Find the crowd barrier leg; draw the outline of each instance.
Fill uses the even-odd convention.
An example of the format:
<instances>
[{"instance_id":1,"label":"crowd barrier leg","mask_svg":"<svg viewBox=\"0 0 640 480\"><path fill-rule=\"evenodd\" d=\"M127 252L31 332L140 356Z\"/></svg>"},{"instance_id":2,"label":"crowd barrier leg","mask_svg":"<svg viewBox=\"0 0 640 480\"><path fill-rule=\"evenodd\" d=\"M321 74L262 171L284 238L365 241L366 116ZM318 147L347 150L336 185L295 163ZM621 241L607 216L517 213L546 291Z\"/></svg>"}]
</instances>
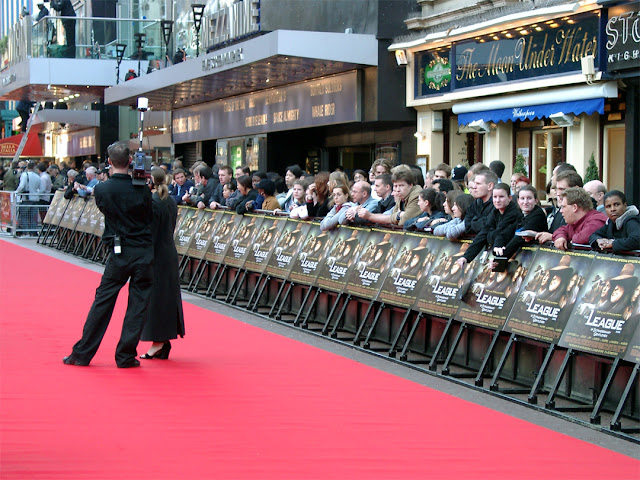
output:
<instances>
[{"instance_id":1,"label":"crowd barrier leg","mask_svg":"<svg viewBox=\"0 0 640 480\"><path fill-rule=\"evenodd\" d=\"M232 293L233 292L236 285L238 279L240 275L241 271L245 271L243 269L239 268L231 283L228 287L227 290L227 294L224 299L224 300L228 304Z\"/></svg>"},{"instance_id":2,"label":"crowd barrier leg","mask_svg":"<svg viewBox=\"0 0 640 480\"><path fill-rule=\"evenodd\" d=\"M403 361L407 361L408 357L407 353L409 349L410 344L415 334L424 315L422 312L418 312L417 316L413 323L412 327L408 334L402 349L400 353L399 359Z\"/></svg>"},{"instance_id":3,"label":"crowd barrier leg","mask_svg":"<svg viewBox=\"0 0 640 480\"><path fill-rule=\"evenodd\" d=\"M573 349L569 348L566 352L564 358L557 375L553 385L548 395L547 399L545 403L545 407L551 409L555 409L555 397L559 388L561 382L565 374L570 361L574 355Z\"/></svg>"},{"instance_id":4,"label":"crowd barrier leg","mask_svg":"<svg viewBox=\"0 0 640 480\"><path fill-rule=\"evenodd\" d=\"M81 233L79 238L72 253L75 256L77 256L78 252L85 244L87 237L87 233L82 232L84 233Z\"/></svg>"},{"instance_id":5,"label":"crowd barrier leg","mask_svg":"<svg viewBox=\"0 0 640 480\"><path fill-rule=\"evenodd\" d=\"M287 287L283 297L278 307L274 317L277 321L282 319L282 309L289 298L292 288L294 284L290 281L288 282L285 280L281 285L280 292L284 286L284 285L288 283ZM278 296L276 298L273 305L270 311L269 315L270 317L276 305Z\"/></svg>"},{"instance_id":6,"label":"crowd barrier leg","mask_svg":"<svg viewBox=\"0 0 640 480\"><path fill-rule=\"evenodd\" d=\"M322 289L317 286L314 296L310 305L305 315L303 320L300 324L300 328L307 329L308 327L308 321L311 314L321 293L322 293ZM311 291L313 287L311 287L302 305L298 315L302 314L303 308L306 303L306 299ZM297 317L293 324L295 325L298 319Z\"/></svg>"},{"instance_id":7,"label":"crowd barrier leg","mask_svg":"<svg viewBox=\"0 0 640 480\"><path fill-rule=\"evenodd\" d=\"M220 264L221 266L221 270L219 273L212 292L211 292L210 298L215 298L219 287L227 272L228 268L226 264Z\"/></svg>"},{"instance_id":8,"label":"crowd barrier leg","mask_svg":"<svg viewBox=\"0 0 640 480\"><path fill-rule=\"evenodd\" d=\"M616 408L611 420L610 427L612 431L620 431L628 433L636 433L640 432L640 428L636 427L628 428L624 428L620 422L620 418L622 414L622 411L632 390L634 384L638 376L638 372L640 368L640 364L635 363L633 368L631 374Z\"/></svg>"},{"instance_id":9,"label":"crowd barrier leg","mask_svg":"<svg viewBox=\"0 0 640 480\"><path fill-rule=\"evenodd\" d=\"M537 404L537 395L541 385L544 379L545 374L550 362L556 347L556 343L553 343L548 346L546 355L535 379L530 392L528 396L528 403L533 404Z\"/></svg>"},{"instance_id":10,"label":"crowd barrier leg","mask_svg":"<svg viewBox=\"0 0 640 480\"><path fill-rule=\"evenodd\" d=\"M331 320L338 304L342 294L340 294L336 299L336 301L331 310L321 330L320 330L322 335L327 335L329 332L329 327L331 324ZM351 296L349 293L344 300L342 307L338 315L336 321L336 325L340 322L343 316L346 311L348 305L351 300Z\"/></svg>"},{"instance_id":11,"label":"crowd barrier leg","mask_svg":"<svg viewBox=\"0 0 640 480\"><path fill-rule=\"evenodd\" d=\"M448 354L443 365L442 375L450 375L450 371L449 367L464 332L468 330L468 325L466 322L462 322L455 337L451 346Z\"/></svg>"},{"instance_id":12,"label":"crowd barrier leg","mask_svg":"<svg viewBox=\"0 0 640 480\"><path fill-rule=\"evenodd\" d=\"M498 340L502 332L498 329L494 334L486 354L485 355L482 362L477 375L474 381L475 386L483 387L486 369L493 355L494 350Z\"/></svg>"},{"instance_id":13,"label":"crowd barrier leg","mask_svg":"<svg viewBox=\"0 0 640 480\"><path fill-rule=\"evenodd\" d=\"M263 277L263 281L259 288L257 283L256 285L256 289L254 290L254 294L257 290L257 296L254 297L253 307L250 307L250 311L257 312L259 302L267 285L268 285L271 278L268 274ZM246 307L249 308L249 305Z\"/></svg>"},{"instance_id":14,"label":"crowd barrier leg","mask_svg":"<svg viewBox=\"0 0 640 480\"><path fill-rule=\"evenodd\" d=\"M376 326L385 307L385 303L380 303L377 310L372 323L369 329L366 337L363 343L363 348L370 349L374 351L384 351L388 350L388 347L372 348L370 343L373 335L375 331Z\"/></svg>"},{"instance_id":15,"label":"crowd barrier leg","mask_svg":"<svg viewBox=\"0 0 640 480\"><path fill-rule=\"evenodd\" d=\"M437 371L437 366L440 362L439 357L440 357L440 353L446 341L454 321L452 315L447 321L444 329L439 340L431 360L428 365L428 369L431 371ZM407 345L410 340L409 338L407 341Z\"/></svg>"},{"instance_id":16,"label":"crowd barrier leg","mask_svg":"<svg viewBox=\"0 0 640 480\"><path fill-rule=\"evenodd\" d=\"M620 362L620 358L616 357L610 369L599 395L597 399L593 410L590 416L590 423L599 425L601 422L600 412L607 394L612 381L617 371Z\"/></svg>"},{"instance_id":17,"label":"crowd barrier leg","mask_svg":"<svg viewBox=\"0 0 640 480\"><path fill-rule=\"evenodd\" d=\"M206 297L214 296L211 291L213 290L215 293L215 289L213 289L215 283L217 287L216 279L218 275L218 273L222 267L222 263L218 263L215 271L208 280L208 285L205 294Z\"/></svg>"},{"instance_id":18,"label":"crowd barrier leg","mask_svg":"<svg viewBox=\"0 0 640 480\"><path fill-rule=\"evenodd\" d=\"M388 351L388 356L395 358L397 352L398 344L408 321L413 312L409 307L406 312L403 318L396 334L392 341L391 345ZM418 313L416 319L417 321L420 317L421 313Z\"/></svg>"},{"instance_id":19,"label":"crowd barrier leg","mask_svg":"<svg viewBox=\"0 0 640 480\"><path fill-rule=\"evenodd\" d=\"M278 289L276 296L273 300L273 302L270 309L269 310L268 316L271 317L278 304L278 301L284 289L286 284L288 283L287 280L282 280Z\"/></svg>"},{"instance_id":20,"label":"crowd barrier leg","mask_svg":"<svg viewBox=\"0 0 640 480\"><path fill-rule=\"evenodd\" d=\"M232 289L227 297L227 302L233 305L237 304L236 303L236 300L240 291L241 291L247 276L247 271L246 269L242 269L240 280L237 287L234 292ZM240 272L239 271L236 277L240 276ZM231 295L231 292L233 292L233 295ZM235 282L235 277L234 280Z\"/></svg>"},{"instance_id":21,"label":"crowd barrier leg","mask_svg":"<svg viewBox=\"0 0 640 480\"><path fill-rule=\"evenodd\" d=\"M303 314L304 308L309 298L314 287L313 286L309 286L304 296L299 309L294 319L293 323L295 326L299 326L299 321L302 314Z\"/></svg>"},{"instance_id":22,"label":"crowd barrier leg","mask_svg":"<svg viewBox=\"0 0 640 480\"><path fill-rule=\"evenodd\" d=\"M209 265L208 260L201 259L197 267L194 275L191 282L188 287L188 291L191 291L197 293L199 284L203 276ZM195 282L192 280L195 279Z\"/></svg>"},{"instance_id":23,"label":"crowd barrier leg","mask_svg":"<svg viewBox=\"0 0 640 480\"><path fill-rule=\"evenodd\" d=\"M187 254L186 254L182 256L182 257L179 264L179 277L181 278L183 275L190 258Z\"/></svg>"},{"instance_id":24,"label":"crowd barrier leg","mask_svg":"<svg viewBox=\"0 0 640 480\"><path fill-rule=\"evenodd\" d=\"M371 300L368 305L368 307L364 315L360 324L359 325L354 338L353 337L352 343L357 346L360 345L360 337L365 327L370 314L372 309L376 302L375 300ZM337 327L338 323L336 323L333 328L331 334L333 338L337 337Z\"/></svg>"},{"instance_id":25,"label":"crowd barrier leg","mask_svg":"<svg viewBox=\"0 0 640 480\"><path fill-rule=\"evenodd\" d=\"M499 386L499 379L507 360L511 353L511 349L514 344L517 347L519 340L516 334L512 333L509 338L492 377L489 387L490 391L498 391L507 394L525 394L531 391L527 388L513 388L501 389ZM480 378L480 384L476 383L477 386L482 386L482 381Z\"/></svg>"},{"instance_id":26,"label":"crowd barrier leg","mask_svg":"<svg viewBox=\"0 0 640 480\"><path fill-rule=\"evenodd\" d=\"M87 256L88 256L92 246L95 246L96 241L96 237L92 235L90 235L86 243L85 247L81 254L82 259L83 258L87 258Z\"/></svg>"}]
</instances>

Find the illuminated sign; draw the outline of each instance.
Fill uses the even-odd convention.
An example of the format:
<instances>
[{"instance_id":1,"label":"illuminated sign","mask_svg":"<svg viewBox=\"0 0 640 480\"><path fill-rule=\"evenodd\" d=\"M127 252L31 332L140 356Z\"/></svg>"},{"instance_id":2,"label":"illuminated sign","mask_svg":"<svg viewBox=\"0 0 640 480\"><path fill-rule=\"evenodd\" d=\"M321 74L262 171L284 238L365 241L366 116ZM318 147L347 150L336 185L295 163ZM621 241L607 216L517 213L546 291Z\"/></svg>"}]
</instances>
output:
<instances>
[{"instance_id":1,"label":"illuminated sign","mask_svg":"<svg viewBox=\"0 0 640 480\"><path fill-rule=\"evenodd\" d=\"M607 67L609 71L613 71L633 68L636 69L640 68L640 16L639 11L640 1L635 3L613 7L608 10L608 20L606 26L606 31Z\"/></svg>"}]
</instances>

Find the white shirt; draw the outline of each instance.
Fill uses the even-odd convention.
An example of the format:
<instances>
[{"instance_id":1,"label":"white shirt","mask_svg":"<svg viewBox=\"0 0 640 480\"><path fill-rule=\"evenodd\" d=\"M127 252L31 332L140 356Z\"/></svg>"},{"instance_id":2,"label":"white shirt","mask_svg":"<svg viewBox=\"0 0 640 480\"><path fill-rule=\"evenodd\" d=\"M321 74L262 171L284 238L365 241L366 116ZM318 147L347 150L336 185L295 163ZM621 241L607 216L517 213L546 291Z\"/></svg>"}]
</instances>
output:
<instances>
[{"instance_id":1,"label":"white shirt","mask_svg":"<svg viewBox=\"0 0 640 480\"><path fill-rule=\"evenodd\" d=\"M46 172L42 172L40 175L40 191L41 195L40 199L44 201L50 202L51 198L50 192L51 194L52 183L50 175Z\"/></svg>"},{"instance_id":2,"label":"white shirt","mask_svg":"<svg viewBox=\"0 0 640 480\"><path fill-rule=\"evenodd\" d=\"M20 181L18 188L16 189L16 193L30 193L26 196L29 201L36 202L40 200L39 190L40 186L40 178L35 172L31 171L26 171L21 174ZM25 196L21 196L23 200Z\"/></svg>"}]
</instances>

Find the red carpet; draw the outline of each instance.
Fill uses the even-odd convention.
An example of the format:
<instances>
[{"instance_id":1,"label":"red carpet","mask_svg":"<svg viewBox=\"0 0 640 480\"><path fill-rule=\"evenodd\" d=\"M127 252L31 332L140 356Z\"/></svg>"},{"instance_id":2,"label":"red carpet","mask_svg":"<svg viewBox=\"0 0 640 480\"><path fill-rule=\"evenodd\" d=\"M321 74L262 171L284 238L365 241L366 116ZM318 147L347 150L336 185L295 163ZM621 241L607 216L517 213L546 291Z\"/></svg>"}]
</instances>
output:
<instances>
[{"instance_id":1,"label":"red carpet","mask_svg":"<svg viewBox=\"0 0 640 480\"><path fill-rule=\"evenodd\" d=\"M147 360L140 369L117 370L113 356L127 297L122 294L105 340L89 368L64 366L61 361L79 336L100 275L0 240L0 473L2 479L307 479L401 479L537 479L541 478L636 479L640 477L639 461L456 398L335 355L185 303L187 337L174 343L170 361Z\"/></svg>"}]
</instances>

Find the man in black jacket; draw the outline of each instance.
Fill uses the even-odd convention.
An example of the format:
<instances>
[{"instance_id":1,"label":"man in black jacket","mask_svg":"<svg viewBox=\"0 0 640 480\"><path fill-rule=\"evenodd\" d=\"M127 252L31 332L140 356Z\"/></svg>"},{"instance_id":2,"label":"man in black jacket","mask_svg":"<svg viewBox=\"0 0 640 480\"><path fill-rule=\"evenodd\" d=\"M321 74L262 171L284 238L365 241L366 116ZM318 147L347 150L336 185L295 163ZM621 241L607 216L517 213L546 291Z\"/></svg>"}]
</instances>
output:
<instances>
[{"instance_id":1,"label":"man in black jacket","mask_svg":"<svg viewBox=\"0 0 640 480\"><path fill-rule=\"evenodd\" d=\"M64 28L66 41L66 48L63 57L70 58L75 58L75 50L76 44L75 35L75 26L76 22L75 18L65 18L60 20ZM76 13L70 0L52 0L51 3L52 8L58 12L60 16L67 17L76 17Z\"/></svg>"},{"instance_id":2,"label":"man in black jacket","mask_svg":"<svg viewBox=\"0 0 640 480\"><path fill-rule=\"evenodd\" d=\"M105 217L105 228L102 241L111 251L96 296L85 323L82 337L74 346L71 354L62 360L67 365L87 366L95 355L108 326L120 290L130 279L128 307L124 318L121 336L115 354L116 363L119 368L139 367L140 363L136 358L136 350L144 324L145 315L150 301L153 281L153 255L151 226L152 218L152 201L150 189L146 185L134 186L128 171L130 158L129 149L124 143L116 143L108 147L108 160L113 173L108 181L97 185L94 190L96 204Z\"/></svg>"},{"instance_id":3,"label":"man in black jacket","mask_svg":"<svg viewBox=\"0 0 640 480\"><path fill-rule=\"evenodd\" d=\"M475 200L467 210L465 217L465 223L466 233L471 235L479 233L484 226L487 219L494 209L492 198L494 186L499 182L497 176L492 170L483 170L476 174L473 180L473 185L470 184L470 191Z\"/></svg>"}]
</instances>

